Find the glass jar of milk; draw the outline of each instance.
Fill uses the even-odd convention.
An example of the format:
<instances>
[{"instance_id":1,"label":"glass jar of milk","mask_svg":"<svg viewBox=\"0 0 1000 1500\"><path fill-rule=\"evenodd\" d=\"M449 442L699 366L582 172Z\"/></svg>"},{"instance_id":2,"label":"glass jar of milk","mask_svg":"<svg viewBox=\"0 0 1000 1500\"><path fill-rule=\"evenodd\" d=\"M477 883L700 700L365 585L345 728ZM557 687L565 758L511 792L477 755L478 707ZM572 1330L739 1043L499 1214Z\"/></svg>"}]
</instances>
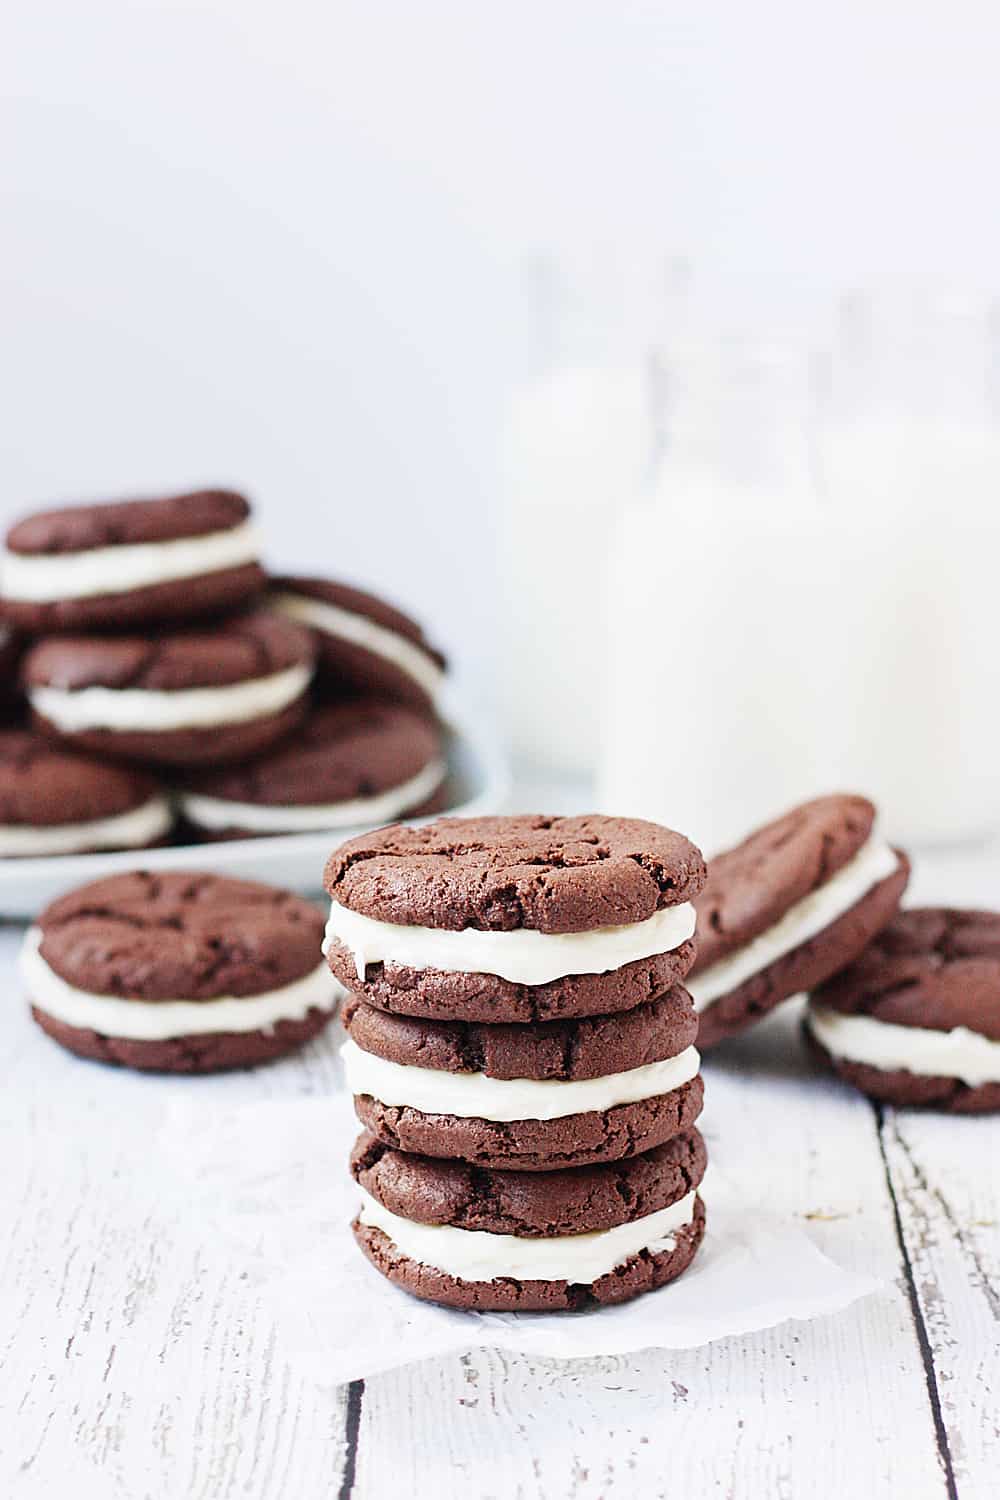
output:
<instances>
[{"instance_id":1,"label":"glass jar of milk","mask_svg":"<svg viewBox=\"0 0 1000 1500\"><path fill-rule=\"evenodd\" d=\"M809 373L806 357L780 348L725 339L676 351L667 368L666 451L651 493L620 510L611 554L608 599L608 660L602 678L602 749L597 798L599 807L653 818L685 830L708 850L722 847L777 810L830 785L830 759L823 730L830 715L829 684L838 631L837 600L843 585L836 555L836 537L818 480Z\"/></svg>"},{"instance_id":2,"label":"glass jar of milk","mask_svg":"<svg viewBox=\"0 0 1000 1500\"><path fill-rule=\"evenodd\" d=\"M884 294L850 298L844 304L819 421L805 370L796 360L729 346L678 361L666 456L653 494L626 507L617 526L609 591L606 691L599 805L661 818L717 849L796 800L831 790L858 790L877 800L889 837L916 845L980 839L1000 831L1000 700L996 659L1000 614L995 578L1000 549L1000 459L995 318L966 301Z\"/></svg>"},{"instance_id":3,"label":"glass jar of milk","mask_svg":"<svg viewBox=\"0 0 1000 1500\"><path fill-rule=\"evenodd\" d=\"M590 256L536 257L523 268L531 348L527 371L511 401L505 429L502 499L497 532L503 608L500 659L506 734L520 765L586 775L594 773L604 704L601 679L606 655L605 586L609 545L622 501L645 485L656 440L655 414L660 348L681 329L688 301L689 267L680 257L633 257L596 249Z\"/></svg>"},{"instance_id":4,"label":"glass jar of milk","mask_svg":"<svg viewBox=\"0 0 1000 1500\"><path fill-rule=\"evenodd\" d=\"M823 461L831 503L837 510L850 572L852 598L836 687L850 711L832 727L842 781L870 790L881 800L893 836L921 845L973 841L1000 832L1000 705L996 643L1000 629L996 575L1000 554L1000 391L996 312L985 299L936 287L898 285L850 294L840 308L828 411L823 426Z\"/></svg>"}]
</instances>

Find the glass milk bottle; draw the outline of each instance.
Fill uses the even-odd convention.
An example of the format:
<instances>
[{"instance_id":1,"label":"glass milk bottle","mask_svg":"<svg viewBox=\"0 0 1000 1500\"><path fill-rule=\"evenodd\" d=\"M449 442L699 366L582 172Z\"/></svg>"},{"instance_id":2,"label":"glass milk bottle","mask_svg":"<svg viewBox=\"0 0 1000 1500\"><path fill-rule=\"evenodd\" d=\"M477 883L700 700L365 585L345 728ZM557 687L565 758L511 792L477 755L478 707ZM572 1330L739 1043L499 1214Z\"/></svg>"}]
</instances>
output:
<instances>
[{"instance_id":1,"label":"glass milk bottle","mask_svg":"<svg viewBox=\"0 0 1000 1500\"><path fill-rule=\"evenodd\" d=\"M504 455L503 498L498 529L503 630L501 653L505 723L512 748L522 763L579 773L594 772L603 704L600 677L604 652L603 582L609 542L621 496L636 492L647 475L652 438L648 372L643 352L669 322L673 327L686 297L687 270L682 262L665 259L662 265L637 269L607 255L584 262L535 261L526 277L534 340L533 371L515 393L508 416Z\"/></svg>"},{"instance_id":2,"label":"glass milk bottle","mask_svg":"<svg viewBox=\"0 0 1000 1500\"><path fill-rule=\"evenodd\" d=\"M824 467L849 561L850 607L843 613L843 648L831 686L845 711L831 726L831 743L843 781L869 790L879 800L891 836L916 845L981 839L1000 830L1000 713L996 643L1000 629L995 572L1000 554L1000 426L997 419L997 322L988 302L919 286L853 294L842 302L823 439Z\"/></svg>"},{"instance_id":3,"label":"glass milk bottle","mask_svg":"<svg viewBox=\"0 0 1000 1500\"><path fill-rule=\"evenodd\" d=\"M836 643L836 600L844 595L832 532L817 480L810 380L805 356L739 341L726 341L681 353L667 367L666 451L652 491L621 512L612 546L608 592L608 664L602 678L602 748L597 798L599 807L649 817L686 831L708 851L723 847L790 803L830 788L830 768L823 728L831 713L828 665Z\"/></svg>"}]
</instances>

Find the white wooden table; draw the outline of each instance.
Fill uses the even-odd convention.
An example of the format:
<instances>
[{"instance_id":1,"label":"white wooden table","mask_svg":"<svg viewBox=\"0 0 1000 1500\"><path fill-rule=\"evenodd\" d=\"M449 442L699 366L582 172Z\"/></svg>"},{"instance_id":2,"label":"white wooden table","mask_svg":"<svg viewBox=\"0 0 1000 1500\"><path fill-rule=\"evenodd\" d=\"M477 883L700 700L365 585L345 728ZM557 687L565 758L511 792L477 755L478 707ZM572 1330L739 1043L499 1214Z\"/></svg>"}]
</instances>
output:
<instances>
[{"instance_id":1,"label":"white wooden table","mask_svg":"<svg viewBox=\"0 0 1000 1500\"><path fill-rule=\"evenodd\" d=\"M881 1277L885 1290L838 1316L684 1352L559 1364L482 1352L408 1368L335 1391L318 1389L281 1361L267 1316L241 1279L241 1267L200 1253L196 1224L183 1235L160 1216L147 1148L168 1097L188 1089L215 1090L220 1102L327 1091L336 1077L332 1035L301 1056L253 1073L190 1081L144 1078L69 1058L28 1020L11 964L20 931L2 927L0 1042L0 1497L244 1500L311 1500L315 1497L516 1497L706 1496L929 1500L1000 1496L1000 1119L958 1120L874 1107L814 1073L799 1046L792 1016L779 1018L707 1062L706 1087L725 1076L726 1116L708 1115L768 1207L800 1223L831 1258ZM987 904L1000 898L1000 851L991 855L924 862L913 898Z\"/></svg>"}]
</instances>

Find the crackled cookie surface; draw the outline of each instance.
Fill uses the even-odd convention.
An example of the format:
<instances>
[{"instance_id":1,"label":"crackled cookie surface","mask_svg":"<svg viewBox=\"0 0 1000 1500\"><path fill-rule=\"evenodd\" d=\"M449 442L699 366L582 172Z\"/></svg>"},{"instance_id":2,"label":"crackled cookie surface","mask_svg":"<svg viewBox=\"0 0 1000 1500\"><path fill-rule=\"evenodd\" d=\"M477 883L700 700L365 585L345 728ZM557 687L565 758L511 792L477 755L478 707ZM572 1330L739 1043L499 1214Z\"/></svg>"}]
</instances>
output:
<instances>
[{"instance_id":1,"label":"crackled cookie surface","mask_svg":"<svg viewBox=\"0 0 1000 1500\"><path fill-rule=\"evenodd\" d=\"M351 998L342 1012L349 1039L343 1050L346 1077L361 1122L383 1142L407 1151L532 1172L640 1155L691 1125L701 1111L703 1089L696 1047L697 1019L687 994L679 985L651 1003L620 1014L526 1025L427 1020L390 1014Z\"/></svg>"},{"instance_id":2,"label":"crackled cookie surface","mask_svg":"<svg viewBox=\"0 0 1000 1500\"><path fill-rule=\"evenodd\" d=\"M750 835L743 843L709 860L707 883L695 900L698 917L698 953L688 983L700 1016L699 1044L704 1048L747 1029L785 1000L816 985L856 956L896 912L909 875L909 861L876 833L874 805L862 796L832 795L805 803Z\"/></svg>"},{"instance_id":3,"label":"crackled cookie surface","mask_svg":"<svg viewBox=\"0 0 1000 1500\"><path fill-rule=\"evenodd\" d=\"M88 884L51 904L26 936L22 954L22 975L37 1023L58 1041L80 1055L151 1070L197 1072L249 1065L284 1053L321 1030L334 1010L338 989L320 958L322 919L315 907L296 895L268 886L193 872L135 873Z\"/></svg>"},{"instance_id":4,"label":"crackled cookie surface","mask_svg":"<svg viewBox=\"0 0 1000 1500\"><path fill-rule=\"evenodd\" d=\"M422 828L393 827L343 844L328 860L325 884L332 901L326 952L336 976L374 1006L401 1014L493 1022L540 1021L623 1011L657 998L684 977L693 959L694 912L691 902L704 880L704 863L698 849L680 834L647 822L590 815L569 818L526 816L441 820Z\"/></svg>"},{"instance_id":5,"label":"crackled cookie surface","mask_svg":"<svg viewBox=\"0 0 1000 1500\"><path fill-rule=\"evenodd\" d=\"M697 1191L706 1167L705 1143L693 1128L646 1153L623 1162L539 1173L495 1170L398 1152L364 1132L356 1144L350 1168L362 1192L362 1206L353 1228L362 1250L383 1275L418 1297L456 1307L484 1310L553 1310L624 1301L668 1283L689 1266L704 1233L704 1208Z\"/></svg>"},{"instance_id":6,"label":"crackled cookie surface","mask_svg":"<svg viewBox=\"0 0 1000 1500\"><path fill-rule=\"evenodd\" d=\"M853 963L813 992L804 1022L809 1039L837 1074L869 1096L899 1105L924 1105L962 1114L1000 1109L1000 913L944 908L916 908L898 913Z\"/></svg>"},{"instance_id":7,"label":"crackled cookie surface","mask_svg":"<svg viewBox=\"0 0 1000 1500\"><path fill-rule=\"evenodd\" d=\"M433 708L440 700L445 684L445 658L429 644L419 624L397 608L373 594L336 581L314 577L288 576L273 578L269 599L272 608L314 631L318 645L321 685L337 692L347 690L358 694L401 701L425 709Z\"/></svg>"},{"instance_id":8,"label":"crackled cookie surface","mask_svg":"<svg viewBox=\"0 0 1000 1500\"><path fill-rule=\"evenodd\" d=\"M447 771L439 729L431 719L401 704L362 699L314 708L293 735L269 752L233 765L188 773L178 791L181 810L192 825L207 835L225 836L311 831L383 822L405 813L429 812L442 791Z\"/></svg>"},{"instance_id":9,"label":"crackled cookie surface","mask_svg":"<svg viewBox=\"0 0 1000 1500\"><path fill-rule=\"evenodd\" d=\"M58 631L126 628L240 607L261 590L265 576L258 560L259 544L246 498L228 490L203 490L161 498L87 504L43 511L25 518L9 529L0 563L0 610L9 621L35 635Z\"/></svg>"},{"instance_id":10,"label":"crackled cookie surface","mask_svg":"<svg viewBox=\"0 0 1000 1500\"><path fill-rule=\"evenodd\" d=\"M40 641L27 652L20 671L36 725L47 734L98 753L153 763L188 765L237 759L259 752L296 727L306 713L308 689L314 666L313 646L307 632L262 610L232 617L216 625L142 636L57 636Z\"/></svg>"},{"instance_id":11,"label":"crackled cookie surface","mask_svg":"<svg viewBox=\"0 0 1000 1500\"><path fill-rule=\"evenodd\" d=\"M164 794L153 777L135 767L109 765L55 744L29 730L0 731L0 858L39 857L148 846L163 840L173 823L173 813Z\"/></svg>"}]
</instances>

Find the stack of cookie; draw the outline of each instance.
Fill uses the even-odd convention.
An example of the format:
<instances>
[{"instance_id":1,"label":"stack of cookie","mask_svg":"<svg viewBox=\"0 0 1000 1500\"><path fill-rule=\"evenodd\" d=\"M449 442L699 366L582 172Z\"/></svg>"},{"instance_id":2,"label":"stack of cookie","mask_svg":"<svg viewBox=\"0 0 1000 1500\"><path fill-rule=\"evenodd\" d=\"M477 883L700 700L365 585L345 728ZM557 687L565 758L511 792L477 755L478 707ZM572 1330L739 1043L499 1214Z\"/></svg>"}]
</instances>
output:
<instances>
[{"instance_id":1,"label":"stack of cookie","mask_svg":"<svg viewBox=\"0 0 1000 1500\"><path fill-rule=\"evenodd\" d=\"M72 507L33 515L9 530L0 570L0 672L5 690L0 743L0 857L149 847L168 838L179 811L182 841L357 826L440 807L445 771L436 707L443 683L443 662L415 623L371 595L318 579L283 579L269 591L248 503L242 495L213 489L160 499Z\"/></svg>"},{"instance_id":2,"label":"stack of cookie","mask_svg":"<svg viewBox=\"0 0 1000 1500\"><path fill-rule=\"evenodd\" d=\"M353 994L344 1007L346 1076L363 1126L350 1163L363 1197L353 1232L366 1255L386 1277L418 1296L448 1305L484 1309L553 1309L624 1300L673 1280L689 1265L703 1236L705 1215L698 1189L706 1164L704 1143L694 1125L703 1103L695 1012L682 982L694 958L695 897L706 876L701 854L686 838L651 823L593 816L566 818L522 817L440 820L422 829L392 827L342 845L329 860L324 881L332 900L325 950L332 972Z\"/></svg>"}]
</instances>

